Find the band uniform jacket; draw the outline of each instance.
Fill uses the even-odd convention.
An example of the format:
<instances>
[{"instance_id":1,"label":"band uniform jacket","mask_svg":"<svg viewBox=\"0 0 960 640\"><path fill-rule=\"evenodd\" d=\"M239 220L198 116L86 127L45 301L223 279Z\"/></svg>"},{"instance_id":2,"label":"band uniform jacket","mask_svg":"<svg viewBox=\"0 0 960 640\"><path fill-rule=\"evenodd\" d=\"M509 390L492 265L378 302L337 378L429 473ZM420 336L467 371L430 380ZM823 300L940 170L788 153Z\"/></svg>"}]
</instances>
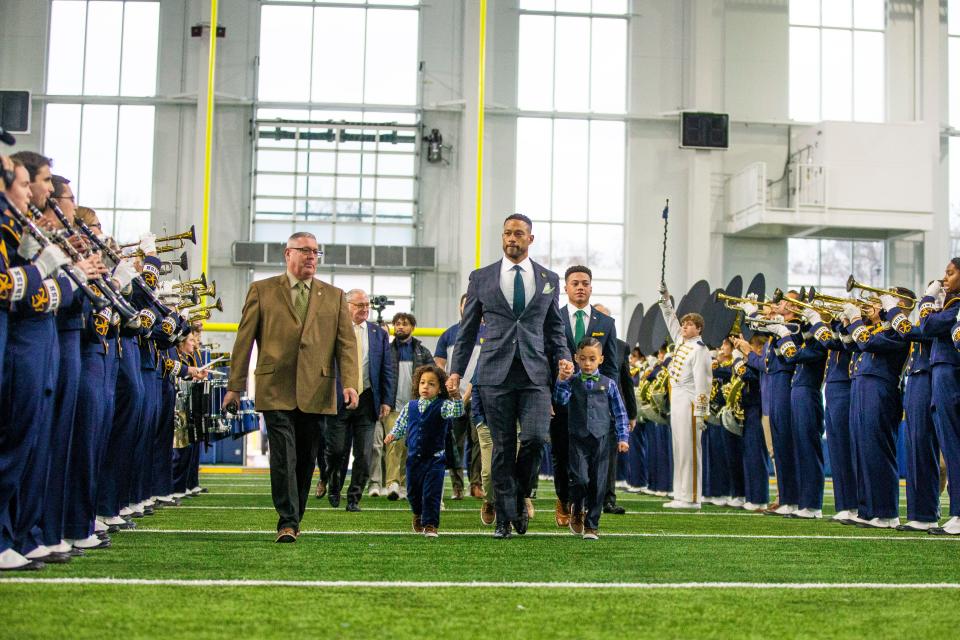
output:
<instances>
[{"instance_id":1,"label":"band uniform jacket","mask_svg":"<svg viewBox=\"0 0 960 640\"><path fill-rule=\"evenodd\" d=\"M245 301L232 355L228 390L243 393L246 389L249 361L253 344L258 345L258 357L254 373L256 385L256 407L258 411L299 409L306 413L335 415L337 411L336 375L338 368L344 380L356 380L358 376L357 346L343 291L314 277L305 318L302 324L295 313L287 274L277 276L252 283Z\"/></svg>"}]
</instances>

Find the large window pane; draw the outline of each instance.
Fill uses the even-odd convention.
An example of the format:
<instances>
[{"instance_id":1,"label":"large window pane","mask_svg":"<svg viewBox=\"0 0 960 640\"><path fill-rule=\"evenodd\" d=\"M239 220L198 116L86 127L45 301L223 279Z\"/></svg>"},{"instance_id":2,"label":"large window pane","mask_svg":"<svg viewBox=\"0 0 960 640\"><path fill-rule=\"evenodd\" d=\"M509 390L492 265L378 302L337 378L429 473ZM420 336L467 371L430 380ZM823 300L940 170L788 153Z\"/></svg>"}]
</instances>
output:
<instances>
[{"instance_id":1,"label":"large window pane","mask_svg":"<svg viewBox=\"0 0 960 640\"><path fill-rule=\"evenodd\" d=\"M820 26L820 0L789 0L789 22L791 25L812 26Z\"/></svg>"},{"instance_id":2,"label":"large window pane","mask_svg":"<svg viewBox=\"0 0 960 640\"><path fill-rule=\"evenodd\" d=\"M554 71L555 92L554 109L560 111L584 112L589 110L590 86L589 78L590 72L590 19L575 17L557 17L556 22L555 66Z\"/></svg>"},{"instance_id":3,"label":"large window pane","mask_svg":"<svg viewBox=\"0 0 960 640\"><path fill-rule=\"evenodd\" d=\"M113 208L115 200L115 187L118 109L117 105L85 105L83 109L79 189L84 205L94 208Z\"/></svg>"},{"instance_id":4,"label":"large window pane","mask_svg":"<svg viewBox=\"0 0 960 640\"><path fill-rule=\"evenodd\" d=\"M885 277L884 260L884 243L877 241L853 242L853 275L860 282L877 287L884 286Z\"/></svg>"},{"instance_id":5,"label":"large window pane","mask_svg":"<svg viewBox=\"0 0 960 640\"><path fill-rule=\"evenodd\" d=\"M571 265L580 264L588 264L587 239L587 225L581 224L553 223L552 228L552 242L551 261L554 269L562 270Z\"/></svg>"},{"instance_id":6,"label":"large window pane","mask_svg":"<svg viewBox=\"0 0 960 640\"><path fill-rule=\"evenodd\" d=\"M552 245L551 240L552 224L543 222L535 222L533 229L534 240L530 246L529 252L531 259L552 269L554 268L551 258L552 254Z\"/></svg>"},{"instance_id":7,"label":"large window pane","mask_svg":"<svg viewBox=\"0 0 960 640\"><path fill-rule=\"evenodd\" d=\"M117 141L117 165L116 206L122 208L134 208L149 209L151 205L153 165L154 106L125 105L120 107Z\"/></svg>"},{"instance_id":8,"label":"large window pane","mask_svg":"<svg viewBox=\"0 0 960 640\"><path fill-rule=\"evenodd\" d=\"M366 59L364 93L364 102L405 105L417 103L417 55L418 13L414 11L380 10L368 10L367 15L366 46Z\"/></svg>"},{"instance_id":9,"label":"large window pane","mask_svg":"<svg viewBox=\"0 0 960 640\"><path fill-rule=\"evenodd\" d=\"M854 27L858 29L868 29L883 30L885 27L885 0L854 0Z\"/></svg>"},{"instance_id":10,"label":"large window pane","mask_svg":"<svg viewBox=\"0 0 960 640\"><path fill-rule=\"evenodd\" d=\"M552 120L544 118L517 118L516 209L534 220L549 220L551 207L552 127Z\"/></svg>"},{"instance_id":11,"label":"large window pane","mask_svg":"<svg viewBox=\"0 0 960 640\"><path fill-rule=\"evenodd\" d=\"M317 8L314 17L313 44L312 91L311 100L316 101L341 102L361 102L363 98L363 62L365 38L365 12L356 8Z\"/></svg>"},{"instance_id":12,"label":"large window pane","mask_svg":"<svg viewBox=\"0 0 960 640\"><path fill-rule=\"evenodd\" d=\"M608 222L623 223L624 216L625 123L616 121L591 121L590 126L589 186L589 218L591 222Z\"/></svg>"},{"instance_id":13,"label":"large window pane","mask_svg":"<svg viewBox=\"0 0 960 640\"><path fill-rule=\"evenodd\" d=\"M852 31L847 30L825 29L821 31L823 64L822 71L822 119L827 120L851 120L852 112Z\"/></svg>"},{"instance_id":14,"label":"large window pane","mask_svg":"<svg viewBox=\"0 0 960 640\"><path fill-rule=\"evenodd\" d=\"M311 7L275 6L262 6L261 13L260 44L260 56L258 78L258 96L260 100L303 102L310 100L310 84L304 80L310 77L310 53L313 11Z\"/></svg>"},{"instance_id":15,"label":"large window pane","mask_svg":"<svg viewBox=\"0 0 960 640\"><path fill-rule=\"evenodd\" d=\"M119 2L104 1L100 2L89 2L86 29L84 87L85 95L117 95L119 90L121 41L124 4Z\"/></svg>"},{"instance_id":16,"label":"large window pane","mask_svg":"<svg viewBox=\"0 0 960 640\"><path fill-rule=\"evenodd\" d=\"M553 188L553 220L583 221L587 220L588 134L588 122L584 120L569 120L559 119L554 121Z\"/></svg>"},{"instance_id":17,"label":"large window pane","mask_svg":"<svg viewBox=\"0 0 960 640\"><path fill-rule=\"evenodd\" d=\"M819 241L815 239L805 239L789 238L788 243L788 281L790 286L805 285L816 285L819 281Z\"/></svg>"},{"instance_id":18,"label":"large window pane","mask_svg":"<svg viewBox=\"0 0 960 640\"><path fill-rule=\"evenodd\" d=\"M948 0L948 13L947 17L948 21L948 35L960 35L960 0Z\"/></svg>"},{"instance_id":19,"label":"large window pane","mask_svg":"<svg viewBox=\"0 0 960 640\"><path fill-rule=\"evenodd\" d=\"M126 210L128 211L116 211L114 215L113 226L113 236L121 243L126 243L138 240L142 235L151 231L150 224L150 213L147 211Z\"/></svg>"},{"instance_id":20,"label":"large window pane","mask_svg":"<svg viewBox=\"0 0 960 640\"><path fill-rule=\"evenodd\" d=\"M956 128L960 128L960 78L952 77L960 73L960 37L950 37L948 45L948 54L949 58L948 65L951 75L949 83L949 121L950 125Z\"/></svg>"},{"instance_id":21,"label":"large window pane","mask_svg":"<svg viewBox=\"0 0 960 640\"><path fill-rule=\"evenodd\" d=\"M555 0L519 0L519 8L523 10L542 11L555 11Z\"/></svg>"},{"instance_id":22,"label":"large window pane","mask_svg":"<svg viewBox=\"0 0 960 640\"><path fill-rule=\"evenodd\" d=\"M619 278L623 276L624 263L624 240L621 226L605 225L590 225L588 231L589 258L587 263L593 272L595 278Z\"/></svg>"},{"instance_id":23,"label":"large window pane","mask_svg":"<svg viewBox=\"0 0 960 640\"><path fill-rule=\"evenodd\" d=\"M803 121L816 121L820 119L820 38L818 29L801 27L790 27L789 93L790 115L792 119Z\"/></svg>"},{"instance_id":24,"label":"large window pane","mask_svg":"<svg viewBox=\"0 0 960 640\"><path fill-rule=\"evenodd\" d=\"M590 111L618 113L625 111L626 101L627 21L618 19L592 19L591 62Z\"/></svg>"},{"instance_id":25,"label":"large window pane","mask_svg":"<svg viewBox=\"0 0 960 640\"><path fill-rule=\"evenodd\" d=\"M83 57L82 52L84 48L86 15L86 4L81 2L54 1L51 7L51 15L49 45L49 54L47 68L47 92L51 94L81 94L83 85Z\"/></svg>"},{"instance_id":26,"label":"large window pane","mask_svg":"<svg viewBox=\"0 0 960 640\"><path fill-rule=\"evenodd\" d=\"M857 31L854 34L854 119L858 121L871 122L882 122L884 118L884 86L884 36L881 32Z\"/></svg>"},{"instance_id":27,"label":"large window pane","mask_svg":"<svg viewBox=\"0 0 960 640\"><path fill-rule=\"evenodd\" d=\"M949 160L949 200L950 222L951 233L956 236L960 236L960 137L951 137L948 144ZM951 255L960 255L959 251L953 251Z\"/></svg>"},{"instance_id":28,"label":"large window pane","mask_svg":"<svg viewBox=\"0 0 960 640\"><path fill-rule=\"evenodd\" d=\"M159 3L129 2L124 4L123 40L122 49L120 94L126 96L147 96L156 94L156 75L158 51L159 23Z\"/></svg>"},{"instance_id":29,"label":"large window pane","mask_svg":"<svg viewBox=\"0 0 960 640\"><path fill-rule=\"evenodd\" d=\"M835 27L848 28L852 27L852 11L851 0L827 0L821 3L821 25L827 27Z\"/></svg>"},{"instance_id":30,"label":"large window pane","mask_svg":"<svg viewBox=\"0 0 960 640\"><path fill-rule=\"evenodd\" d=\"M79 173L80 140L81 124L81 106L77 104L49 104L46 108L44 126L44 154L54 159L55 163L55 172L75 182L73 188L76 196L78 187L76 183Z\"/></svg>"},{"instance_id":31,"label":"large window pane","mask_svg":"<svg viewBox=\"0 0 960 640\"><path fill-rule=\"evenodd\" d=\"M843 240L821 240L820 245L821 268L819 286L839 287L844 286L853 270L852 265L852 242Z\"/></svg>"},{"instance_id":32,"label":"large window pane","mask_svg":"<svg viewBox=\"0 0 960 640\"><path fill-rule=\"evenodd\" d=\"M518 87L518 108L530 110L551 110L553 106L554 84L554 18L549 16L520 15L519 20Z\"/></svg>"}]
</instances>

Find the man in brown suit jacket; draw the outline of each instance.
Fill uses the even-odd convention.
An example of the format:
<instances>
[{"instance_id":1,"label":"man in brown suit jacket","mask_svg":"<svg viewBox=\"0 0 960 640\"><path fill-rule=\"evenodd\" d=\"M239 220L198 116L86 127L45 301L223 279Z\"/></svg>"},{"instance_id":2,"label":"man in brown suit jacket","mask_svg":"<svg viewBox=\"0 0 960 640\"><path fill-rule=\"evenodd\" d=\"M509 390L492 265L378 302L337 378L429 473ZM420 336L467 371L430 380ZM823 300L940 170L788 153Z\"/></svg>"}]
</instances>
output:
<instances>
[{"instance_id":1,"label":"man in brown suit jacket","mask_svg":"<svg viewBox=\"0 0 960 640\"><path fill-rule=\"evenodd\" d=\"M272 499L279 516L277 542L296 542L308 498L324 417L337 415L336 378L338 367L344 381L358 379L358 349L343 291L314 277L320 252L315 236L299 231L289 238L285 251L286 273L252 283L247 295L232 354L231 369L224 407L238 403L241 393L246 390L250 355L255 341L259 350L255 374L256 409L263 412L268 434ZM357 407L358 395L354 388L343 388L344 405L351 409Z\"/></svg>"}]
</instances>

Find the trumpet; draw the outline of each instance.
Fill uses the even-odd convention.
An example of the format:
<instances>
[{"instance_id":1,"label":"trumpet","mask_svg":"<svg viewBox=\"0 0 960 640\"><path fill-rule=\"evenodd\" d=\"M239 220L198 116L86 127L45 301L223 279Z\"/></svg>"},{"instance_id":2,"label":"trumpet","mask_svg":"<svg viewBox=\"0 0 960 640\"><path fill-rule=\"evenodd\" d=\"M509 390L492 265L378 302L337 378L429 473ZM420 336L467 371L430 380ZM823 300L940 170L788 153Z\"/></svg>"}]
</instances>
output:
<instances>
[{"instance_id":1,"label":"trumpet","mask_svg":"<svg viewBox=\"0 0 960 640\"><path fill-rule=\"evenodd\" d=\"M158 245L156 248L156 254L168 253L180 250L184 248L184 244L182 243L175 245ZM133 257L144 258L146 255L144 251L140 249L136 249L131 251L128 247L123 253L124 257Z\"/></svg>"},{"instance_id":2,"label":"trumpet","mask_svg":"<svg viewBox=\"0 0 960 640\"><path fill-rule=\"evenodd\" d=\"M188 267L188 256L186 252L184 252L179 259L162 262L159 270L161 275L167 275L173 272L174 267L177 267L183 271L187 271Z\"/></svg>"},{"instance_id":3,"label":"trumpet","mask_svg":"<svg viewBox=\"0 0 960 640\"><path fill-rule=\"evenodd\" d=\"M778 288L774 292L772 300L775 303L786 302L788 306L793 306L796 314L798 308L806 308L814 311L821 315L824 319L833 320L839 316L840 311L835 309L813 304L809 302L805 302L806 292L804 288L799 291L797 299L792 299L787 297L782 290Z\"/></svg>"},{"instance_id":4,"label":"trumpet","mask_svg":"<svg viewBox=\"0 0 960 640\"><path fill-rule=\"evenodd\" d=\"M791 334L799 334L801 330L799 323L790 322L786 322L782 316L777 316L771 319L752 317L746 317L743 321L754 329L762 330L769 326L776 325L784 325Z\"/></svg>"},{"instance_id":5,"label":"trumpet","mask_svg":"<svg viewBox=\"0 0 960 640\"><path fill-rule=\"evenodd\" d=\"M839 317L842 313L844 304L852 304L859 307L862 313L869 313L867 308L871 303L871 301L851 297L849 298L834 296L817 292L815 288L811 287L806 297L806 301L812 303L820 302L818 307L824 309L835 317Z\"/></svg>"},{"instance_id":6,"label":"trumpet","mask_svg":"<svg viewBox=\"0 0 960 640\"><path fill-rule=\"evenodd\" d=\"M175 241L179 243L176 246L170 245L165 246L166 251L173 251L185 247L185 240L189 240L192 244L196 245L196 239L195 226L192 225L187 231L177 234L155 238L155 242L159 243ZM140 243L139 241L120 245L121 249L138 246ZM157 248L158 253L162 252L159 244Z\"/></svg>"},{"instance_id":7,"label":"trumpet","mask_svg":"<svg viewBox=\"0 0 960 640\"><path fill-rule=\"evenodd\" d=\"M207 287L206 275L202 272L198 278L177 283L172 286L175 291L184 291L188 289L192 289L198 287Z\"/></svg>"},{"instance_id":8,"label":"trumpet","mask_svg":"<svg viewBox=\"0 0 960 640\"><path fill-rule=\"evenodd\" d=\"M849 292L856 289L873 293L880 295L889 295L897 298L909 304L905 309L910 310L914 309L917 303L916 299L906 294L901 293L893 289L887 289L875 287L856 281L854 276L851 274L848 279L846 285L846 290ZM879 298L868 298L867 300L872 303L875 302L879 304Z\"/></svg>"},{"instance_id":9,"label":"trumpet","mask_svg":"<svg viewBox=\"0 0 960 640\"><path fill-rule=\"evenodd\" d=\"M190 312L190 320L199 319L204 319L209 318L212 311L215 310L221 312L223 311L222 300L218 298L214 304L210 305L201 306L191 311Z\"/></svg>"},{"instance_id":10,"label":"trumpet","mask_svg":"<svg viewBox=\"0 0 960 640\"><path fill-rule=\"evenodd\" d=\"M176 306L176 310L182 310L197 306L200 304L200 299L195 290L188 290L181 294L181 301Z\"/></svg>"},{"instance_id":11,"label":"trumpet","mask_svg":"<svg viewBox=\"0 0 960 640\"><path fill-rule=\"evenodd\" d=\"M770 300L757 300L749 298L731 296L719 291L714 296L714 302L723 302L725 307L732 310L741 310L739 306L747 303L754 304L760 307L770 303Z\"/></svg>"},{"instance_id":12,"label":"trumpet","mask_svg":"<svg viewBox=\"0 0 960 640\"><path fill-rule=\"evenodd\" d=\"M198 297L216 297L217 289L215 281L211 281L207 286L194 288L193 291Z\"/></svg>"}]
</instances>

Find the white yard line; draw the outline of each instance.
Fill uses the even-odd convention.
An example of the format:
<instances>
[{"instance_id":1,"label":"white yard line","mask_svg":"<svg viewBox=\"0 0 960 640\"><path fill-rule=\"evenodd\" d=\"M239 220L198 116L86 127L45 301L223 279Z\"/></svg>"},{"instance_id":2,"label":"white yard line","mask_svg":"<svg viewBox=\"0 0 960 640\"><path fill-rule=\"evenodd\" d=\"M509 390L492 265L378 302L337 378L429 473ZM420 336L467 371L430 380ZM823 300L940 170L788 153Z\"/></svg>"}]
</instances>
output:
<instances>
[{"instance_id":1,"label":"white yard line","mask_svg":"<svg viewBox=\"0 0 960 640\"><path fill-rule=\"evenodd\" d=\"M687 512L671 511L631 511L627 510L626 515L677 516L708 516L745 517L758 517L764 515L750 512L737 512L691 511ZM169 509L176 510L257 510L274 511L274 507L260 506L181 506ZM378 512L387 512L410 513L410 508L373 507L363 506L361 511ZM456 508L456 509L447 508L441 513L479 513L479 508L473 509ZM306 511L343 512L343 508L323 507L312 507L308 506Z\"/></svg>"},{"instance_id":2,"label":"white yard line","mask_svg":"<svg viewBox=\"0 0 960 640\"><path fill-rule=\"evenodd\" d=\"M960 542L960 536L942 536L920 535L915 536L887 535L866 536L860 535L746 534L672 533L602 532L600 537L609 538L680 538L703 539L758 539L787 540L844 540L891 541ZM237 535L276 535L276 530L220 530L137 528L117 534L121 537L130 533ZM348 530L304 530L300 534L311 536L321 535L338 536L422 536L410 530L378 531ZM452 531L440 529L441 537L492 537L492 531ZM514 537L556 537L575 538L571 533L564 531L531 531L524 535Z\"/></svg>"},{"instance_id":3,"label":"white yard line","mask_svg":"<svg viewBox=\"0 0 960 640\"><path fill-rule=\"evenodd\" d=\"M107 578L42 578L14 577L0 579L0 583L27 584L149 586L206 587L278 587L343 588L454 588L521 589L525 588L580 589L676 590L681 589L819 590L925 590L960 589L960 583L767 583L745 582L690 582L668 583L627 582L617 583L589 582L532 582L492 581L459 582L447 581L332 581L199 579L129 579Z\"/></svg>"}]
</instances>

